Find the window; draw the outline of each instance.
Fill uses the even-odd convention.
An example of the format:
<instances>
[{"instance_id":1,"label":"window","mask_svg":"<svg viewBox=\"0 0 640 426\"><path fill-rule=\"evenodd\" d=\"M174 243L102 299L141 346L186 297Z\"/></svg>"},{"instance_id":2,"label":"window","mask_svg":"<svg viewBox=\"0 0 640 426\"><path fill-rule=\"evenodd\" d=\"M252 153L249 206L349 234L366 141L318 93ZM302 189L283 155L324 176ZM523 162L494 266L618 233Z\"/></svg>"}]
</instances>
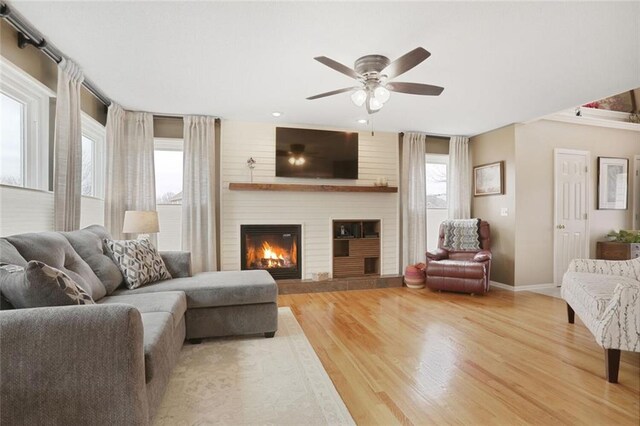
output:
<instances>
[{"instance_id":1,"label":"window","mask_svg":"<svg viewBox=\"0 0 640 426\"><path fill-rule=\"evenodd\" d=\"M93 196L95 187L94 182L94 151L95 141L83 135L82 138L82 181L81 185L82 189L82 195L89 196Z\"/></svg>"},{"instance_id":2,"label":"window","mask_svg":"<svg viewBox=\"0 0 640 426\"><path fill-rule=\"evenodd\" d=\"M154 156L155 166L156 192L157 204L181 204L182 199L183 177L183 141L175 139L156 139Z\"/></svg>"},{"instance_id":3,"label":"window","mask_svg":"<svg viewBox=\"0 0 640 426\"><path fill-rule=\"evenodd\" d=\"M3 93L0 94L0 183L9 185L24 186L24 135L25 107L22 103Z\"/></svg>"},{"instance_id":4,"label":"window","mask_svg":"<svg viewBox=\"0 0 640 426\"><path fill-rule=\"evenodd\" d=\"M426 154L426 181L427 209L448 209L447 192L448 155L446 155Z\"/></svg>"},{"instance_id":5,"label":"window","mask_svg":"<svg viewBox=\"0 0 640 426\"><path fill-rule=\"evenodd\" d=\"M88 115L82 112L81 116L82 124L82 159L81 192L82 196L87 196L99 198L104 198L105 182L105 144L106 132L103 126Z\"/></svg>"},{"instance_id":6,"label":"window","mask_svg":"<svg viewBox=\"0 0 640 426\"><path fill-rule=\"evenodd\" d=\"M0 127L0 184L49 190L49 108L50 98L55 95L51 90L5 59L0 57Z\"/></svg>"}]
</instances>

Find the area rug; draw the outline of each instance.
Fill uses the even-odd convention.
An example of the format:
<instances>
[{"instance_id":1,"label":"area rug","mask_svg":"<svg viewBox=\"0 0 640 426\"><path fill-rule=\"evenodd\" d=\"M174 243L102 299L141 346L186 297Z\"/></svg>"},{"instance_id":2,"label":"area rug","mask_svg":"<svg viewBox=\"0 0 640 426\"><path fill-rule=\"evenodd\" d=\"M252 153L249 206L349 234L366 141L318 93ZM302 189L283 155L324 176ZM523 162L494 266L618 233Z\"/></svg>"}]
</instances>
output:
<instances>
[{"instance_id":1,"label":"area rug","mask_svg":"<svg viewBox=\"0 0 640 426\"><path fill-rule=\"evenodd\" d=\"M201 345L184 345L155 420L155 425L207 425L211 424L234 425L354 425L353 420L293 314L289 308L278 308L278 331L275 337L270 339L259 336L205 340Z\"/></svg>"}]
</instances>

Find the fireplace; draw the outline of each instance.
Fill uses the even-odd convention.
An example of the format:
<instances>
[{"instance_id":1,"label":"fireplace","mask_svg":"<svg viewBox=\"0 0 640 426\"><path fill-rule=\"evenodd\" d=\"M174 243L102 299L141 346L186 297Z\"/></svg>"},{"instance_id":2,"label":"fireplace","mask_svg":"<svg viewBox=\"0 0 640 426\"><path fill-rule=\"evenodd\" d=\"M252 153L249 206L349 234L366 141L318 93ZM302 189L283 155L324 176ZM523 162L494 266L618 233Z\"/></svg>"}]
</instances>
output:
<instances>
[{"instance_id":1,"label":"fireplace","mask_svg":"<svg viewBox=\"0 0 640 426\"><path fill-rule=\"evenodd\" d=\"M268 271L274 279L301 279L301 225L241 225L241 270L263 269Z\"/></svg>"}]
</instances>

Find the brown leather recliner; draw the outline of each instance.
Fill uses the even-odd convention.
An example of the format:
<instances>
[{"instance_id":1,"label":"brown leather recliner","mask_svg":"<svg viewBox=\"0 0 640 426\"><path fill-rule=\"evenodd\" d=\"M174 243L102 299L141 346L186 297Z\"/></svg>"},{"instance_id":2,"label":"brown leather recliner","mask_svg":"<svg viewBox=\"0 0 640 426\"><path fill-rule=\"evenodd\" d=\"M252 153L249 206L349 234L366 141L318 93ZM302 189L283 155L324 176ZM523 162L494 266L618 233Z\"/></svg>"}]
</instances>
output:
<instances>
[{"instance_id":1,"label":"brown leather recliner","mask_svg":"<svg viewBox=\"0 0 640 426\"><path fill-rule=\"evenodd\" d=\"M435 252L426 252L426 286L431 289L467 293L485 293L489 291L490 272L492 256L490 250L490 225L485 221L481 221L479 228L480 246L482 250L474 251L450 251L444 248L444 230L442 225L440 226L438 248Z\"/></svg>"}]
</instances>

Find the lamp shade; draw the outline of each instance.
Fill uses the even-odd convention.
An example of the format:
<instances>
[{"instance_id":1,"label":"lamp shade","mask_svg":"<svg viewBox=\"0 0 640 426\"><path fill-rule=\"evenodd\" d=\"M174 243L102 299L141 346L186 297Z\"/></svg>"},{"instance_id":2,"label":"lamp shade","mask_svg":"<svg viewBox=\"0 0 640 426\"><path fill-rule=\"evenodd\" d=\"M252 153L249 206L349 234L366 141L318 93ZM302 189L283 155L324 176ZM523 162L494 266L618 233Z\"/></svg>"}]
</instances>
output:
<instances>
[{"instance_id":1,"label":"lamp shade","mask_svg":"<svg viewBox=\"0 0 640 426\"><path fill-rule=\"evenodd\" d=\"M127 233L146 234L159 232L159 225L157 211L126 211L125 214L122 233Z\"/></svg>"}]
</instances>

